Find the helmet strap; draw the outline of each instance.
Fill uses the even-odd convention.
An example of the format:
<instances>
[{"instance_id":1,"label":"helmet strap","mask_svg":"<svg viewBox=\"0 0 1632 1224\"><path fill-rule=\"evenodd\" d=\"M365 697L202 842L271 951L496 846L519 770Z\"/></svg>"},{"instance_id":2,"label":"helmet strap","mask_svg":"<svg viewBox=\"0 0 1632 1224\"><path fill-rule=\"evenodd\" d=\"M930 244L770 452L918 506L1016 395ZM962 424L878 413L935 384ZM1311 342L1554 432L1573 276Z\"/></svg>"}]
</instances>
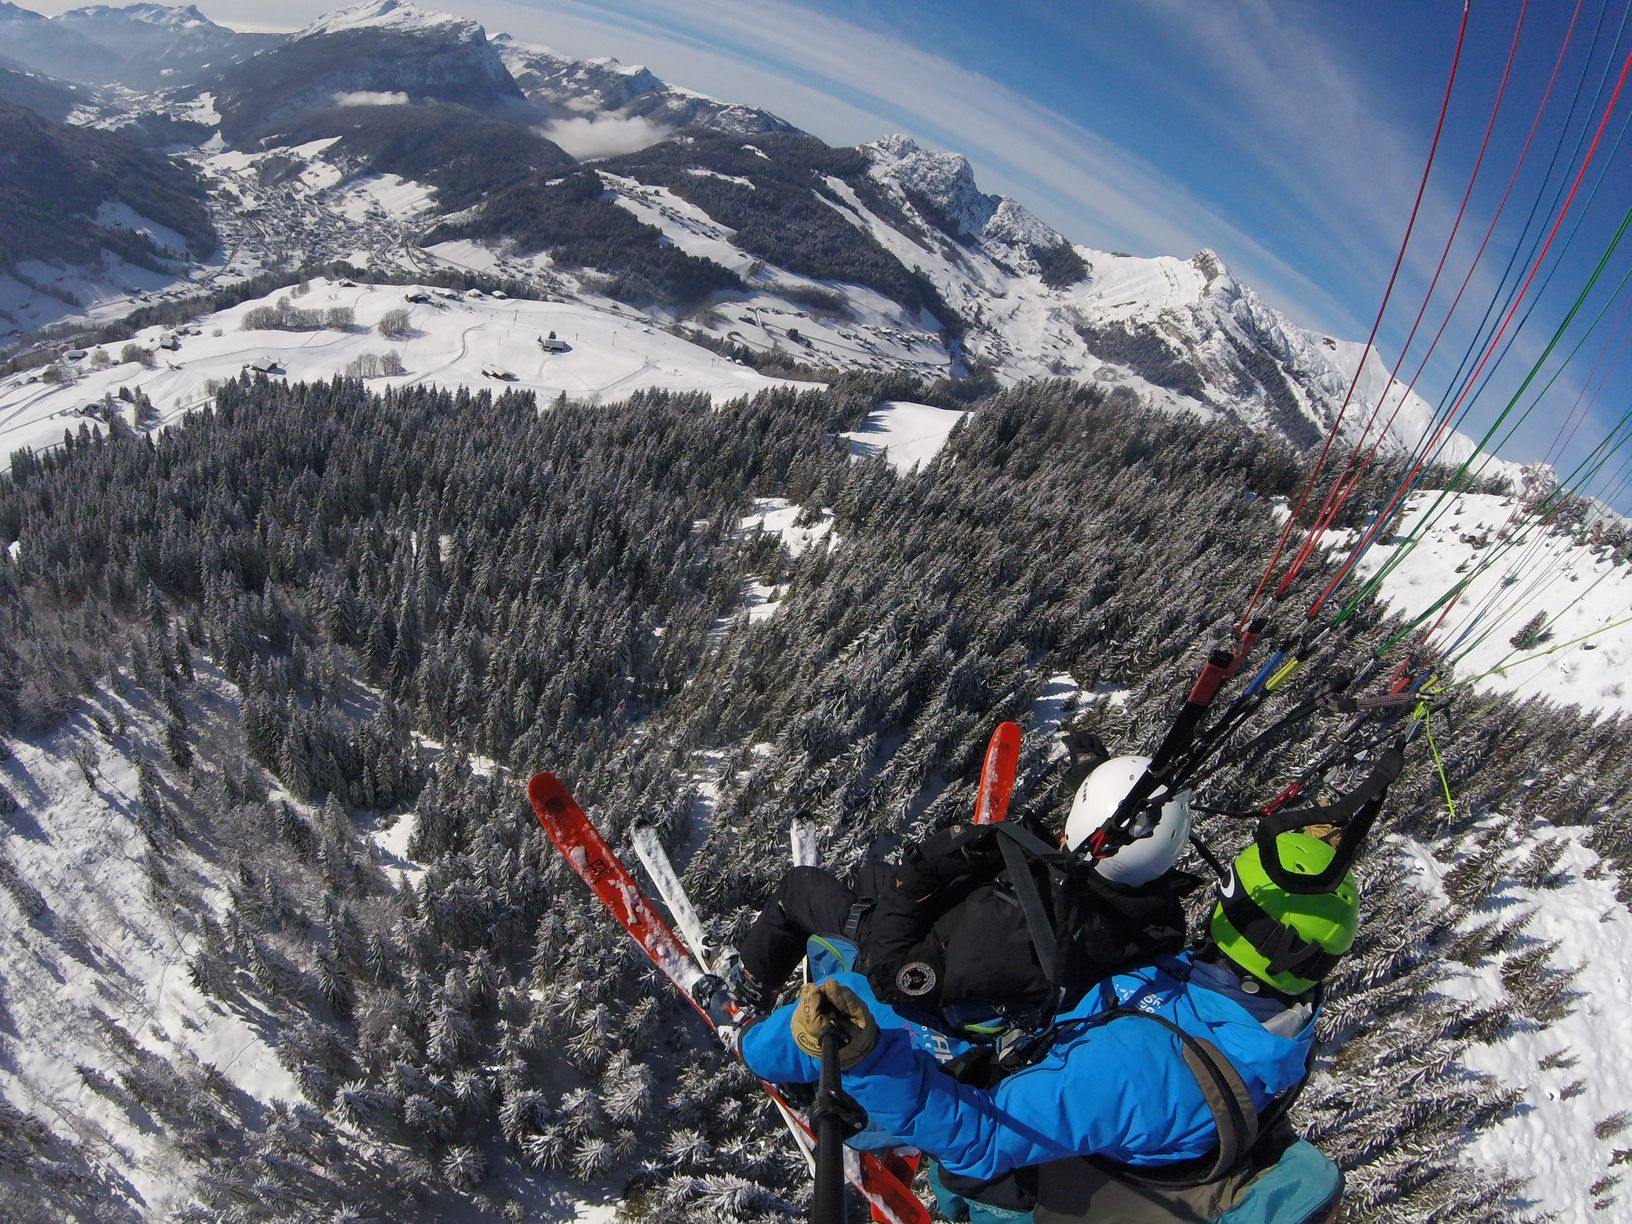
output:
<instances>
[{"instance_id":1,"label":"helmet strap","mask_svg":"<svg viewBox=\"0 0 1632 1224\"><path fill-rule=\"evenodd\" d=\"M1214 941L1209 940L1208 944L1198 953L1198 957L1231 973L1240 984L1243 993L1260 997L1269 997L1290 1007L1311 1002L1319 998L1323 987L1318 981L1310 991L1297 994L1287 992L1250 974L1224 954Z\"/></svg>"},{"instance_id":2,"label":"helmet strap","mask_svg":"<svg viewBox=\"0 0 1632 1224\"><path fill-rule=\"evenodd\" d=\"M1236 883L1235 888L1220 890L1219 902L1227 922L1268 961L1267 971L1271 976L1289 972L1316 983L1334 967L1340 957L1327 951L1316 942L1306 939L1295 930L1268 913L1251 898L1244 887Z\"/></svg>"}]
</instances>

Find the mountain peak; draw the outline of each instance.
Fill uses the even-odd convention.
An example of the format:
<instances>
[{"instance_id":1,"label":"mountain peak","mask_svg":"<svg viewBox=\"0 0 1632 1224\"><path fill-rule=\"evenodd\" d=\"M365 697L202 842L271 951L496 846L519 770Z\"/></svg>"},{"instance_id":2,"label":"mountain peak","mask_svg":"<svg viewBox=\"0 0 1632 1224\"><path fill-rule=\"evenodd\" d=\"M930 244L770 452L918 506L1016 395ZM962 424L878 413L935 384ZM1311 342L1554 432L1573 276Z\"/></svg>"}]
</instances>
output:
<instances>
[{"instance_id":1,"label":"mountain peak","mask_svg":"<svg viewBox=\"0 0 1632 1224\"><path fill-rule=\"evenodd\" d=\"M970 161L961 155L928 148L905 134L893 134L862 147L872 161L871 176L928 205L937 216L932 219L956 238L975 238L1028 254L1050 250L1065 242L1059 233L1017 202L1006 197L985 193L978 188Z\"/></svg>"},{"instance_id":2,"label":"mountain peak","mask_svg":"<svg viewBox=\"0 0 1632 1224\"><path fill-rule=\"evenodd\" d=\"M976 183L971 164L961 155L928 148L906 134L892 134L861 148L871 159L873 176L929 203L938 215L935 220L961 237L978 237L997 210L1001 198L982 193Z\"/></svg>"},{"instance_id":3,"label":"mountain peak","mask_svg":"<svg viewBox=\"0 0 1632 1224\"><path fill-rule=\"evenodd\" d=\"M1233 275L1218 254L1209 248L1203 248L1190 258L1189 262L1204 278L1209 288L1213 287L1218 282L1226 282L1232 286L1236 283Z\"/></svg>"},{"instance_id":4,"label":"mountain peak","mask_svg":"<svg viewBox=\"0 0 1632 1224\"><path fill-rule=\"evenodd\" d=\"M368 0L363 3L326 14L300 31L296 38L313 37L360 29L372 29L406 33L436 31L483 32L481 26L470 20L448 13L420 8L409 0Z\"/></svg>"}]
</instances>

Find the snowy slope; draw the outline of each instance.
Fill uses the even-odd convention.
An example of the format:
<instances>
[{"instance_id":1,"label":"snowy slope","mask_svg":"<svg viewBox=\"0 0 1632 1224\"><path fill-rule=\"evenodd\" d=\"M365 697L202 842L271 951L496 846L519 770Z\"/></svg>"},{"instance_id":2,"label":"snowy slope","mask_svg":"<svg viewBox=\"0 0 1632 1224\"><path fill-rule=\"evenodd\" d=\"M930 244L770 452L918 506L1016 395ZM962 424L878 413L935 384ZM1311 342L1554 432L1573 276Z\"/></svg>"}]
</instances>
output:
<instances>
[{"instance_id":1,"label":"snowy slope","mask_svg":"<svg viewBox=\"0 0 1632 1224\"><path fill-rule=\"evenodd\" d=\"M1509 871L1544 842L1561 847L1556 889L1524 887L1511 882L1485 901L1474 922L1498 915L1506 921L1528 913L1527 939L1558 943L1546 960L1554 971L1576 974L1569 987L1582 996L1568 1013L1546 1025L1519 1024L1493 1043L1471 1045L1463 1056L1464 1064L1521 1090L1523 1107L1476 1137L1466 1155L1471 1162L1531 1179L1527 1195L1567 1222L1615 1219L1596 1207L1589 1189L1614 1170L1615 1152L1628 1146L1628 1129L1599 1137L1597 1127L1628 1107L1632 1081L1632 1032L1624 1022L1625 1001L1632 993L1632 914L1617 900L1612 876L1605 875L1598 855L1581 844L1580 831L1539 823L1503 860ZM1449 961L1439 989L1471 1007L1514 1008L1499 965L1488 961L1472 967ZM1404 844L1404 863L1417 884L1432 896L1445 901L1441 879L1447 867L1419 844Z\"/></svg>"},{"instance_id":2,"label":"snowy slope","mask_svg":"<svg viewBox=\"0 0 1632 1224\"><path fill-rule=\"evenodd\" d=\"M751 289L747 294L718 294L712 308L687 321L711 336L758 350L784 353L809 364L833 364L841 367L912 371L932 378L948 373L952 362L940 335L886 296L865 286L831 280L819 280L770 265L733 245L734 231L665 187L645 185L632 179L602 171L599 175L615 202L686 253L718 263L743 277ZM814 293L817 299L833 299L834 308L807 305Z\"/></svg>"},{"instance_id":3,"label":"snowy slope","mask_svg":"<svg viewBox=\"0 0 1632 1224\"><path fill-rule=\"evenodd\" d=\"M287 290L197 320L175 352L156 348L167 330L153 327L138 334L134 342L155 351L155 369L119 360L124 343L107 346L114 364L97 371L88 357L72 364L78 380L57 386L35 381L37 372L0 381L0 455L59 442L65 429L77 430L82 423L100 427L101 404L121 387L139 390L153 401L162 422L208 402L211 384L237 376L253 363L273 362L290 379L325 379L342 373L361 355L395 353L405 362L406 375L371 380L374 387L420 383L535 392L544 406L559 395L596 402L618 400L645 388L703 392L721 401L779 385L803 385L770 378L630 317L578 304L463 296L409 286L344 285L320 279L291 304L305 310L352 309L356 324L347 331L244 331L241 323L248 312L290 295ZM406 308L413 333L393 343L373 331L385 312ZM549 354L538 343L553 330L570 351ZM115 400L112 407L134 425L131 405ZM428 303L408 303L407 294L430 294Z\"/></svg>"},{"instance_id":4,"label":"snowy slope","mask_svg":"<svg viewBox=\"0 0 1632 1224\"><path fill-rule=\"evenodd\" d=\"M173 909L157 901L144 866L146 842L137 825L137 760L162 758L162 729L150 715L100 688L55 731L36 742L12 741L13 756L0 762L0 778L21 804L3 844L13 871L44 898L45 911L28 920L10 898L0 898L7 938L0 940L0 973L11 1030L0 1066L0 1092L13 1103L35 1111L86 1143L99 1166L114 1176L109 1195L140 1218L155 1218L190 1201L186 1169L170 1149L170 1139L117 1089L94 1087L95 1073L115 1083L131 1065L103 1018L108 1017L139 1047L184 1067L207 1063L258 1104L302 1099L297 1083L275 1057L264 1032L195 991L187 976L197 939ZM166 858L166 872L199 885L205 906L219 915L227 903L208 866L182 844ZM95 717L130 730L105 737L92 725Z\"/></svg>"},{"instance_id":5,"label":"snowy slope","mask_svg":"<svg viewBox=\"0 0 1632 1224\"><path fill-rule=\"evenodd\" d=\"M12 271L0 271L0 346L60 322L94 322L119 318L155 296L192 288L184 275L157 271L133 264L107 251L94 266L32 260L22 261Z\"/></svg>"},{"instance_id":6,"label":"snowy slope","mask_svg":"<svg viewBox=\"0 0 1632 1224\"><path fill-rule=\"evenodd\" d=\"M1430 643L1454 655L1466 654L1455 664L1460 677L1475 677L1499 666L1507 670L1478 680L1479 687L1523 698L1538 695L1606 713L1632 712L1632 624L1623 624L1550 656L1530 657L1632 616L1632 566L1613 564L1613 550L1566 530L1543 528L1520 516L1515 498L1464 493L1447 499L1417 547L1406 550L1379 590L1388 607L1411 618L1425 611L1461 578L1472 576L1467 589ZM1391 540L1399 540L1433 511L1438 493L1427 491L1412 496ZM1512 637L1538 612L1546 612L1549 638L1529 650L1513 647ZM1372 576L1403 550L1400 543L1383 540L1370 549L1358 569ZM1479 611L1489 603L1492 611L1479 620Z\"/></svg>"},{"instance_id":7,"label":"snowy slope","mask_svg":"<svg viewBox=\"0 0 1632 1224\"><path fill-rule=\"evenodd\" d=\"M832 533L834 517L830 510L823 510L805 525L800 525L801 518L806 516L804 509L780 497L756 498L754 511L740 519L739 530L743 535L763 531L777 536L788 549L792 556L797 557L814 545L820 543L827 547L835 547L839 541Z\"/></svg>"},{"instance_id":8,"label":"snowy slope","mask_svg":"<svg viewBox=\"0 0 1632 1224\"><path fill-rule=\"evenodd\" d=\"M190 963L201 948L199 915L227 924L245 815L197 807L177 820L181 836L160 835L161 853L150 853L136 763L149 767L164 802L176 807L208 803L215 792L173 768L167 754L163 712L147 696L133 700L127 678L102 681L47 735L6 739L0 781L19 806L0 818L0 1027L0 1100L40 1117L60 1140L75 1143L94 1180L68 1187L36 1219L160 1220L199 1203L195 1178L206 1167L205 1152L187 1125L219 1111L232 1120L231 1141L255 1142L265 1134L275 1106L311 1107L296 1078L276 1056L281 1021L234 991L229 1002L203 995L191 984ZM609 1223L618 1215L607 1195L508 1160L491 1169L492 1184L524 1207L529 1219ZM201 657L196 657L197 686L188 689L189 734L205 757L216 734L236 735L242 693ZM373 862L395 881L416 880L424 870L405 855L416 812L407 810L356 844L374 847ZM489 1219L429 1184L412 1209L413 1218ZM274 786L269 795L315 822L320 812ZM94 1199L94 1214L70 1217L63 1206L77 1193ZM441 746L419 739L431 759Z\"/></svg>"}]
</instances>

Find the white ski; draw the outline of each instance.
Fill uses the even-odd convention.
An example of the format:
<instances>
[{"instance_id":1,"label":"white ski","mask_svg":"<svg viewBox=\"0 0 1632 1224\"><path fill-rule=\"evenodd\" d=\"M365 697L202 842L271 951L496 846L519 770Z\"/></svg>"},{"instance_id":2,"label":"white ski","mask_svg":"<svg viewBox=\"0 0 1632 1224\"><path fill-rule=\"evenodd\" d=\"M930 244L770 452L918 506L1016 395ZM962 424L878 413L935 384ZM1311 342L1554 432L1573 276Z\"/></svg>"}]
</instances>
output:
<instances>
[{"instance_id":1,"label":"white ski","mask_svg":"<svg viewBox=\"0 0 1632 1224\"><path fill-rule=\"evenodd\" d=\"M632 830L631 838L637 856L644 867L673 918L680 935L695 957L710 971L715 970L708 952L706 931L654 829L647 825Z\"/></svg>"},{"instance_id":2,"label":"white ski","mask_svg":"<svg viewBox=\"0 0 1632 1224\"><path fill-rule=\"evenodd\" d=\"M814 827L807 822L796 819L790 823L789 829L791 856L793 866L818 866L820 862L820 837Z\"/></svg>"},{"instance_id":3,"label":"white ski","mask_svg":"<svg viewBox=\"0 0 1632 1224\"><path fill-rule=\"evenodd\" d=\"M643 825L632 831L631 838L636 854L673 919L681 940L707 972L718 972L709 954L705 929L654 829ZM803 1125L781 1100L773 1098L780 1115L813 1172L815 1165L814 1144Z\"/></svg>"}]
</instances>

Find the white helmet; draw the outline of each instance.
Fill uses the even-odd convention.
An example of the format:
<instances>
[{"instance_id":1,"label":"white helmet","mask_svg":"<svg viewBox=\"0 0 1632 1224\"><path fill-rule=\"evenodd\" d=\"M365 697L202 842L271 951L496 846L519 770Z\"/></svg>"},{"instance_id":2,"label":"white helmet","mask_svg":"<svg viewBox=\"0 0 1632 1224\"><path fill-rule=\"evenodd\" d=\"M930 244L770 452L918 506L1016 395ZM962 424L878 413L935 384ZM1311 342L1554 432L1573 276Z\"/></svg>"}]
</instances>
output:
<instances>
[{"instance_id":1,"label":"white helmet","mask_svg":"<svg viewBox=\"0 0 1632 1224\"><path fill-rule=\"evenodd\" d=\"M1162 805L1153 833L1132 842L1098 863L1097 871L1104 879L1129 887L1144 886L1173 867L1188 837L1192 818L1189 792L1180 792ZM1076 851L1113 816L1119 805L1150 765L1150 758L1142 756L1120 756L1109 759L1094 769L1078 788L1065 827L1066 848Z\"/></svg>"}]
</instances>

